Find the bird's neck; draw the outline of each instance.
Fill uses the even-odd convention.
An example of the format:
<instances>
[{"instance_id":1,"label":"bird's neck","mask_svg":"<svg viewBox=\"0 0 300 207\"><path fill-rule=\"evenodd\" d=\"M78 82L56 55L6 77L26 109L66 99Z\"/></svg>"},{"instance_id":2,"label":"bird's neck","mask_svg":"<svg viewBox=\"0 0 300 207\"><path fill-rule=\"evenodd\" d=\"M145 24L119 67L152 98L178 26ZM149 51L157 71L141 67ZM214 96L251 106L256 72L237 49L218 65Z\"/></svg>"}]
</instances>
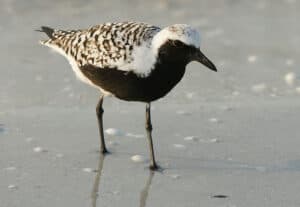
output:
<instances>
[{"instance_id":1,"label":"bird's neck","mask_svg":"<svg viewBox=\"0 0 300 207\"><path fill-rule=\"evenodd\" d=\"M170 58L160 57L157 62L156 64L156 68L164 68L162 69L167 70L171 73L176 70L177 71L184 71L186 67L187 63L187 61L181 60L179 60L175 58Z\"/></svg>"},{"instance_id":2,"label":"bird's neck","mask_svg":"<svg viewBox=\"0 0 300 207\"><path fill-rule=\"evenodd\" d=\"M181 59L173 58L167 55L162 55L160 54L157 59L157 61L150 75L158 76L159 79L163 77L164 77L165 81L168 81L176 83L181 80L185 72L186 64L187 66L187 61Z\"/></svg>"},{"instance_id":3,"label":"bird's neck","mask_svg":"<svg viewBox=\"0 0 300 207\"><path fill-rule=\"evenodd\" d=\"M189 52L186 48L175 45L173 41L169 41L167 42L161 46L157 52L157 62L160 64L171 67L181 68L185 68L188 63L190 62L188 54L189 54Z\"/></svg>"},{"instance_id":4,"label":"bird's neck","mask_svg":"<svg viewBox=\"0 0 300 207\"><path fill-rule=\"evenodd\" d=\"M166 70L164 71L171 74L174 73L184 73L185 71L185 69L188 63L188 61L183 58L177 57L173 57L166 55L159 55L157 62L155 66L156 68L160 68L160 70Z\"/></svg>"}]
</instances>

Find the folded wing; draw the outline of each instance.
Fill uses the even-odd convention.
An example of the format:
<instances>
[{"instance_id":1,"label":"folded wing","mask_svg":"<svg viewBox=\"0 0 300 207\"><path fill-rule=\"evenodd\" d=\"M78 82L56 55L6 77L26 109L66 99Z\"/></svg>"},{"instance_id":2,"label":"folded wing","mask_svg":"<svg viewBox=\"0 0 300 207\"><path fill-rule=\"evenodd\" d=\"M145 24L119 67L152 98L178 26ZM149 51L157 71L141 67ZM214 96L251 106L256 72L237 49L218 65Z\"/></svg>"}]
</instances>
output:
<instances>
[{"instance_id":1,"label":"folded wing","mask_svg":"<svg viewBox=\"0 0 300 207\"><path fill-rule=\"evenodd\" d=\"M79 68L86 65L92 65L101 68L113 68L125 71L129 71L131 70L136 71L141 70L142 73L141 63L137 62L140 56L149 56L147 49L150 50L152 39L154 35L160 31L160 27L153 26L145 23L127 22L120 23L109 23L98 25L86 30L73 30L69 31L59 30L54 30L48 27L42 27L42 29L50 38L49 40L43 41L41 43L50 47L61 53L69 59L73 59ZM147 70L150 69L146 66Z\"/></svg>"}]
</instances>

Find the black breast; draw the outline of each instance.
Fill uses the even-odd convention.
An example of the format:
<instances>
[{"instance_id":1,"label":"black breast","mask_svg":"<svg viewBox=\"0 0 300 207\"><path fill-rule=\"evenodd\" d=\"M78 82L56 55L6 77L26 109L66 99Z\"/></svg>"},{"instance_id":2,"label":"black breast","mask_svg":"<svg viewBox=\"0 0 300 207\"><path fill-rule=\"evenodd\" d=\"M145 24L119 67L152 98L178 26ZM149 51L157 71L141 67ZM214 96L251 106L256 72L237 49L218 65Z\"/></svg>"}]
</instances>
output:
<instances>
[{"instance_id":1,"label":"black breast","mask_svg":"<svg viewBox=\"0 0 300 207\"><path fill-rule=\"evenodd\" d=\"M97 68L93 66L87 65L82 68L81 70L85 76L89 79L96 85L113 94L117 97L121 99L129 101L133 101L150 102L158 99L164 96L180 81L184 74L185 70L185 66L174 66L169 68L165 68L161 66L157 66L151 73L148 77L138 77L135 73L131 72L121 71L116 69L108 68Z\"/></svg>"},{"instance_id":2,"label":"black breast","mask_svg":"<svg viewBox=\"0 0 300 207\"><path fill-rule=\"evenodd\" d=\"M89 65L83 66L81 69L82 73L96 85L113 94L117 97L123 100L132 101L150 102L163 97L181 80L185 72L185 68L188 62L189 48L182 45L181 43L169 41L161 47L158 56L158 61L150 74L146 77L141 77L132 72L123 71L111 68L99 68Z\"/></svg>"}]
</instances>

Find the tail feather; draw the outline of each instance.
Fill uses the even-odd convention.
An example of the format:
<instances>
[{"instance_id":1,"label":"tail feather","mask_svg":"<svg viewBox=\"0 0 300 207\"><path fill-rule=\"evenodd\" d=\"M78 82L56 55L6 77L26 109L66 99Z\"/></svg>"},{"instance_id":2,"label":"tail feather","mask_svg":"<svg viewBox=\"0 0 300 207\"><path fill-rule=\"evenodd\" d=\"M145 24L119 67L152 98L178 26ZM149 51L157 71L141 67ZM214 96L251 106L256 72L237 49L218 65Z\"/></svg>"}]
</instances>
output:
<instances>
[{"instance_id":1,"label":"tail feather","mask_svg":"<svg viewBox=\"0 0 300 207\"><path fill-rule=\"evenodd\" d=\"M55 37L53 35L55 31L54 29L46 26L41 26L41 29L39 30L34 30L40 32L44 32L49 38L53 39Z\"/></svg>"}]
</instances>

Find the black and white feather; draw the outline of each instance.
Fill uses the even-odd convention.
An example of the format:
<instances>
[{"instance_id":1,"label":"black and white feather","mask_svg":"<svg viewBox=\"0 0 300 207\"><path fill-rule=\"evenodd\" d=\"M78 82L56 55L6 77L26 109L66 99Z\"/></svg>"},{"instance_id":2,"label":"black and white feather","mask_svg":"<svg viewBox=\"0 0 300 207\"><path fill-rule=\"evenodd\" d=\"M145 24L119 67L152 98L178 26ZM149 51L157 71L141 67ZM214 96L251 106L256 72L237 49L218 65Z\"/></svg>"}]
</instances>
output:
<instances>
[{"instance_id":1,"label":"black and white feather","mask_svg":"<svg viewBox=\"0 0 300 207\"><path fill-rule=\"evenodd\" d=\"M214 71L218 71L213 63L204 55L200 49L200 36L197 30L185 24L176 24L162 29L158 27L143 23L129 22L122 23L107 23L95 26L89 29L83 30L69 30L71 31L57 30L43 26L39 31L46 33L49 39L41 42L42 44L52 48L66 57L69 61L78 78L87 83L98 88L106 95L113 95L121 100L132 101L146 102L146 125L147 135L149 142L149 148L151 155L151 169L158 169L155 159L151 132L152 130L150 110L150 103L168 94L181 80L185 73L187 64L192 61L197 61ZM100 152L107 153L103 132L103 110L102 105L104 96L102 94L96 108L99 128L101 145Z\"/></svg>"},{"instance_id":2,"label":"black and white feather","mask_svg":"<svg viewBox=\"0 0 300 207\"><path fill-rule=\"evenodd\" d=\"M109 68L127 72L132 72L138 77L142 78L148 76L155 67L158 61L158 54L161 46L165 44L169 40L176 40L196 48L200 48L200 36L197 30L188 25L182 24L176 24L162 29L158 27L144 23L128 22L123 22L119 23L107 23L94 26L88 29L80 30L69 30L71 31L58 30L47 27L42 27L41 31L45 32L49 36L49 40L41 41L41 43L55 50L67 58L78 78L87 83L98 88L107 95L111 93L95 83L83 73L82 68L87 65L95 67L95 70L107 69Z\"/></svg>"}]
</instances>

